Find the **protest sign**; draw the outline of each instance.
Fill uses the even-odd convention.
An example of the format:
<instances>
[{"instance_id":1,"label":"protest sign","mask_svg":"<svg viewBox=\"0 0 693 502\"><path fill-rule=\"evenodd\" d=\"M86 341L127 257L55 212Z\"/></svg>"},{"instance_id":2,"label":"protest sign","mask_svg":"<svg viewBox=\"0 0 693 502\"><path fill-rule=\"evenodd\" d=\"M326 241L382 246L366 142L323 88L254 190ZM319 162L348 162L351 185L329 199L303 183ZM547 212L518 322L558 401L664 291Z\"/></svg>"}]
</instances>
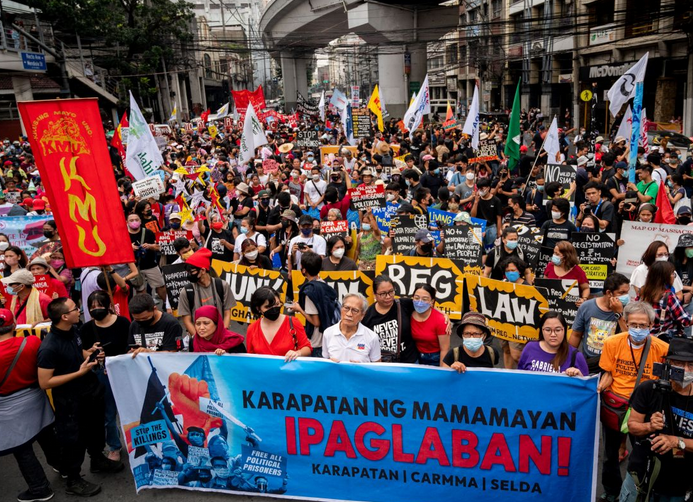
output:
<instances>
[{"instance_id":1,"label":"protest sign","mask_svg":"<svg viewBox=\"0 0 693 502\"><path fill-rule=\"evenodd\" d=\"M613 266L611 261L614 256L616 251L615 238L614 234L602 232L579 232L572 234L571 240L576 250L581 267L585 273L589 281L591 288L602 290L605 278L613 272Z\"/></svg>"},{"instance_id":2,"label":"protest sign","mask_svg":"<svg viewBox=\"0 0 693 502\"><path fill-rule=\"evenodd\" d=\"M493 336L505 340L522 343L538 339L538 331L536 326L540 318L549 308L548 302L543 294L536 288L532 286L499 281L469 274L465 274L465 279L471 310L484 314L488 320L488 324Z\"/></svg>"},{"instance_id":3,"label":"protest sign","mask_svg":"<svg viewBox=\"0 0 693 502\"><path fill-rule=\"evenodd\" d=\"M189 284L188 273L185 263L178 264L163 266L161 269L167 292L167 297L172 309L177 311L179 298L180 290L188 284Z\"/></svg>"},{"instance_id":4,"label":"protest sign","mask_svg":"<svg viewBox=\"0 0 693 502\"><path fill-rule=\"evenodd\" d=\"M159 232L155 234L156 239L156 243L160 248L160 253L164 256L176 256L177 253L172 243L178 238L185 238L192 243L193 239L193 235L192 231L180 230L167 230L169 231Z\"/></svg>"},{"instance_id":5,"label":"protest sign","mask_svg":"<svg viewBox=\"0 0 693 502\"><path fill-rule=\"evenodd\" d=\"M379 228L381 232L389 232L391 224L391 220L396 214L397 209L399 208L399 204L394 203L387 201L385 207L375 207L371 209L372 213L376 220Z\"/></svg>"},{"instance_id":6,"label":"protest sign","mask_svg":"<svg viewBox=\"0 0 693 502\"><path fill-rule=\"evenodd\" d=\"M305 115L314 116L319 116L319 110L318 105L311 100L307 99L299 92L297 92L297 98L296 111L301 114Z\"/></svg>"},{"instance_id":7,"label":"protest sign","mask_svg":"<svg viewBox=\"0 0 693 502\"><path fill-rule=\"evenodd\" d=\"M372 272L352 271L322 271L319 275L322 280L337 292L337 297L340 304L346 294L359 293L366 297L370 305L374 302L373 283L373 276ZM292 292L294 301L298 302L299 289L306 281L305 277L300 271L292 270Z\"/></svg>"},{"instance_id":8,"label":"protest sign","mask_svg":"<svg viewBox=\"0 0 693 502\"><path fill-rule=\"evenodd\" d=\"M509 225L516 229L518 233L518 248L522 250L524 258L524 262L531 268L536 267L540 251L542 238L539 228L528 226L518 222L513 222Z\"/></svg>"},{"instance_id":9,"label":"protest sign","mask_svg":"<svg viewBox=\"0 0 693 502\"><path fill-rule=\"evenodd\" d=\"M288 364L282 358L254 355L217 355L150 353L133 358L127 355L106 358L106 368L118 409L129 462L137 489L176 487L188 490L281 497L290 499L389 502L470 501L533 502L539 499L585 501L594 500L597 483L598 425L597 378L571 378L543 373L470 368L461 379L457 372L413 365L332 363L314 358L301 358ZM195 448L183 439L190 426L202 430L209 457L194 454L197 466L187 462L188 451ZM176 462L178 481L149 471L165 460ZM210 483L202 488L196 475L204 471ZM148 448L133 445L133 437L141 444L148 443Z\"/></svg>"},{"instance_id":10,"label":"protest sign","mask_svg":"<svg viewBox=\"0 0 693 502\"><path fill-rule=\"evenodd\" d=\"M21 248L30 257L45 240L43 233L43 226L45 222L53 219L53 216L18 216L16 217L0 217L0 233L4 233L12 244Z\"/></svg>"},{"instance_id":11,"label":"protest sign","mask_svg":"<svg viewBox=\"0 0 693 502\"><path fill-rule=\"evenodd\" d=\"M350 188L347 190L352 201L352 207L356 210L364 210L370 207L385 207L386 200L385 193L385 189L384 185L362 185L355 188Z\"/></svg>"},{"instance_id":12,"label":"protest sign","mask_svg":"<svg viewBox=\"0 0 693 502\"><path fill-rule=\"evenodd\" d=\"M428 217L432 225L439 223L444 226L451 226L456 215L455 213L445 211L437 209L429 208L428 211Z\"/></svg>"},{"instance_id":13,"label":"protest sign","mask_svg":"<svg viewBox=\"0 0 693 502\"><path fill-rule=\"evenodd\" d=\"M354 108L352 111L352 117L354 136L356 138L366 138L371 136L372 130L370 116L369 112L367 108Z\"/></svg>"},{"instance_id":14,"label":"protest sign","mask_svg":"<svg viewBox=\"0 0 693 502\"><path fill-rule=\"evenodd\" d=\"M297 135L296 146L304 148L315 148L320 146L320 142L318 138L318 131L314 130L307 130L305 131L298 131Z\"/></svg>"},{"instance_id":15,"label":"protest sign","mask_svg":"<svg viewBox=\"0 0 693 502\"><path fill-rule=\"evenodd\" d=\"M497 142L493 139L488 139L484 140L479 140L479 147L476 151L476 157L469 159L469 163L477 163L498 160L497 149Z\"/></svg>"},{"instance_id":16,"label":"protest sign","mask_svg":"<svg viewBox=\"0 0 693 502\"><path fill-rule=\"evenodd\" d=\"M279 170L279 165L276 160L272 159L265 159L262 164L263 170L265 174L271 173L275 173Z\"/></svg>"},{"instance_id":17,"label":"protest sign","mask_svg":"<svg viewBox=\"0 0 693 502\"><path fill-rule=\"evenodd\" d=\"M250 312L250 300L253 293L262 286L268 286L278 292L283 302L286 296L286 282L283 275L279 271L260 269L253 269L244 266L218 260L212 260L212 267L219 277L226 281L230 285L232 297L238 302L235 307L231 309L231 320L245 323L254 321L257 317Z\"/></svg>"},{"instance_id":18,"label":"protest sign","mask_svg":"<svg viewBox=\"0 0 693 502\"><path fill-rule=\"evenodd\" d=\"M37 289L39 292L44 294L51 298L55 292L55 290L51 281L52 276L44 274L39 275L34 275L34 281L33 288Z\"/></svg>"},{"instance_id":19,"label":"protest sign","mask_svg":"<svg viewBox=\"0 0 693 502\"><path fill-rule=\"evenodd\" d=\"M474 269L480 275L482 271L482 266L483 242L480 227L473 226L468 224L449 226L444 229L444 249L446 257L455 260L460 260Z\"/></svg>"},{"instance_id":20,"label":"protest sign","mask_svg":"<svg viewBox=\"0 0 693 502\"><path fill-rule=\"evenodd\" d=\"M407 252L415 246L415 235L418 230L427 228L427 221L425 215L399 215L391 218L390 223L390 229L394 231L392 239L393 251L397 254L402 254Z\"/></svg>"},{"instance_id":21,"label":"protest sign","mask_svg":"<svg viewBox=\"0 0 693 502\"><path fill-rule=\"evenodd\" d=\"M436 307L454 320L461 320L462 312L464 272L451 260L446 258L430 258L395 255L378 255L376 261L375 276L386 274L391 278L396 291L399 296L412 296L416 285L420 283L427 283L436 289Z\"/></svg>"},{"instance_id":22,"label":"protest sign","mask_svg":"<svg viewBox=\"0 0 693 502\"><path fill-rule=\"evenodd\" d=\"M580 298L580 292L578 282L574 280L551 279L537 278L534 281L534 287L546 289L547 293L546 298L549 304L550 309L562 313L570 329L575 320L578 308L577 303Z\"/></svg>"},{"instance_id":23,"label":"protest sign","mask_svg":"<svg viewBox=\"0 0 693 502\"><path fill-rule=\"evenodd\" d=\"M534 272L536 277L543 277L546 269L546 267L551 260L553 253L554 249L546 246L541 246L538 253L536 266Z\"/></svg>"},{"instance_id":24,"label":"protest sign","mask_svg":"<svg viewBox=\"0 0 693 502\"><path fill-rule=\"evenodd\" d=\"M133 191L136 197L140 197L142 199L146 199L152 197L157 197L166 190L163 183L158 175L155 175L132 183Z\"/></svg>"},{"instance_id":25,"label":"protest sign","mask_svg":"<svg viewBox=\"0 0 693 502\"><path fill-rule=\"evenodd\" d=\"M635 268L641 263L642 255L649 245L656 240L664 242L668 247L670 254L673 254L681 235L693 233L693 227L689 226L652 223L646 223L631 221L623 221L621 232L621 239L625 242L619 249L617 266L616 271L630 278Z\"/></svg>"},{"instance_id":26,"label":"protest sign","mask_svg":"<svg viewBox=\"0 0 693 502\"><path fill-rule=\"evenodd\" d=\"M576 181L577 170L577 166L573 165L553 164L549 164L544 168L545 186L552 182L559 182L567 192L570 188L571 184ZM544 195L544 204L548 201L546 192ZM572 202L575 198L574 192L569 199Z\"/></svg>"},{"instance_id":27,"label":"protest sign","mask_svg":"<svg viewBox=\"0 0 693 502\"><path fill-rule=\"evenodd\" d=\"M325 221L321 222L320 227L320 235L327 241L332 237L336 235L343 237L347 236L349 228L348 221L344 220L338 220L336 221Z\"/></svg>"}]
</instances>

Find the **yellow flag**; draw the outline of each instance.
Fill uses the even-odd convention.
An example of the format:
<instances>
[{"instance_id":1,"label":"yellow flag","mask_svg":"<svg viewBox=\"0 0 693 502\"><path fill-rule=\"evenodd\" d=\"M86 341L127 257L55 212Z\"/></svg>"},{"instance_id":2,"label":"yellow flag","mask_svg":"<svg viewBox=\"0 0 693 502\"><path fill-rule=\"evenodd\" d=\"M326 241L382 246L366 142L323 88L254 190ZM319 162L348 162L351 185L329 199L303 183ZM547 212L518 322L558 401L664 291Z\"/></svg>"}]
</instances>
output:
<instances>
[{"instance_id":1,"label":"yellow flag","mask_svg":"<svg viewBox=\"0 0 693 502\"><path fill-rule=\"evenodd\" d=\"M218 133L218 129L216 126L212 125L211 124L208 128L208 131L211 137L214 138L216 137Z\"/></svg>"},{"instance_id":2,"label":"yellow flag","mask_svg":"<svg viewBox=\"0 0 693 502\"><path fill-rule=\"evenodd\" d=\"M368 109L376 115L378 123L378 128L380 132L384 132L384 124L383 119L380 99L378 85L375 85L374 89L369 101L368 105Z\"/></svg>"}]
</instances>

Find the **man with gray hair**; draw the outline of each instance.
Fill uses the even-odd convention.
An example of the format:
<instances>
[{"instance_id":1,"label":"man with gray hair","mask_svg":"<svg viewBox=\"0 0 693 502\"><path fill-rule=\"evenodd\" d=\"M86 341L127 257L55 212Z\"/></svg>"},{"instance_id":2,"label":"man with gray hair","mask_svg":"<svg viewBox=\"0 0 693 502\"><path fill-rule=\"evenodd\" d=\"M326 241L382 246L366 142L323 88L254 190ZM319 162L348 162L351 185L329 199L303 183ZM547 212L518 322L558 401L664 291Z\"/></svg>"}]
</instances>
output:
<instances>
[{"instance_id":1,"label":"man with gray hair","mask_svg":"<svg viewBox=\"0 0 693 502\"><path fill-rule=\"evenodd\" d=\"M381 352L379 338L373 331L361 324L368 306L368 302L364 296L358 293L346 294L342 301L341 321L325 330L323 334L323 347L322 354L324 358L339 362L356 362L361 363L381 361Z\"/></svg>"},{"instance_id":2,"label":"man with gray hair","mask_svg":"<svg viewBox=\"0 0 693 502\"><path fill-rule=\"evenodd\" d=\"M625 306L623 314L628 331L608 337L604 342L599 364L603 371L597 390L602 393L601 420L603 424L604 444L604 460L602 472L602 482L605 492L600 499L614 502L618 499L622 483L620 468L619 450L625 437L621 430L622 421L629 406L629 399L635 387L642 382L654 379L653 370L654 363L661 362L668 352L668 343L649 335L655 319L655 311L649 303L634 301Z\"/></svg>"}]
</instances>

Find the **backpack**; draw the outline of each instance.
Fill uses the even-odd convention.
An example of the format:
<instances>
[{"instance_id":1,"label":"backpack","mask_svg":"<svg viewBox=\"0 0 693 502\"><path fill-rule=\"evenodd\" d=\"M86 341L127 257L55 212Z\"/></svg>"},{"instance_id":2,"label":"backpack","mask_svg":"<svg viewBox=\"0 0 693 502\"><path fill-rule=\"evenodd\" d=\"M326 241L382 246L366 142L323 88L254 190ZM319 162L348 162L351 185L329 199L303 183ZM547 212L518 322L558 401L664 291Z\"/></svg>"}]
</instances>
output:
<instances>
[{"instance_id":1,"label":"backpack","mask_svg":"<svg viewBox=\"0 0 693 502\"><path fill-rule=\"evenodd\" d=\"M495 248L494 258L493 265L492 269L495 269L498 264L501 260L501 248L500 246ZM517 253L517 257L524 262L524 254L521 248L518 246L516 249Z\"/></svg>"},{"instance_id":2,"label":"backpack","mask_svg":"<svg viewBox=\"0 0 693 502\"><path fill-rule=\"evenodd\" d=\"M212 278L214 283L215 289L219 297L222 302L222 311L223 309L224 296L223 285L223 281L219 278ZM185 287L185 291L187 298L189 307L192 313L194 302L194 290L193 285L189 283ZM222 316L223 318L223 311Z\"/></svg>"},{"instance_id":3,"label":"backpack","mask_svg":"<svg viewBox=\"0 0 693 502\"><path fill-rule=\"evenodd\" d=\"M488 351L491 358L491 362L495 365L497 362L497 357L495 351L492 346L488 345L485 345L486 350ZM453 348L453 352L454 362L459 362L460 346Z\"/></svg>"}]
</instances>

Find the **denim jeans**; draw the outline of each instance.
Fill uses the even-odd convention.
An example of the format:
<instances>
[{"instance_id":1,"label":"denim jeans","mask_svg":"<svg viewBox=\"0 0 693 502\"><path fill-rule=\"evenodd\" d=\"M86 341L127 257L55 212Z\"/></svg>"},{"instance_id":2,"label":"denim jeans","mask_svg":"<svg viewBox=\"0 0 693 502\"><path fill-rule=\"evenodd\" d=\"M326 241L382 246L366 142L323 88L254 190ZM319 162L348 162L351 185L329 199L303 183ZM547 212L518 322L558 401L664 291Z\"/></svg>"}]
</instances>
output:
<instances>
[{"instance_id":1,"label":"denim jeans","mask_svg":"<svg viewBox=\"0 0 693 502\"><path fill-rule=\"evenodd\" d=\"M111 386L105 371L99 371L97 374L99 379L104 386L105 390L104 399L105 403L105 423L106 445L110 451L117 451L122 448L116 419L117 415L117 408Z\"/></svg>"},{"instance_id":2,"label":"denim jeans","mask_svg":"<svg viewBox=\"0 0 693 502\"><path fill-rule=\"evenodd\" d=\"M440 366L440 352L435 353L420 353L419 358L419 363L423 365Z\"/></svg>"},{"instance_id":3,"label":"denim jeans","mask_svg":"<svg viewBox=\"0 0 693 502\"><path fill-rule=\"evenodd\" d=\"M638 492L633 477L629 474L627 474L620 491L619 502L635 502L638 496ZM685 494L680 496L661 495L653 492L650 498L651 502L685 502Z\"/></svg>"},{"instance_id":4,"label":"denim jeans","mask_svg":"<svg viewBox=\"0 0 693 502\"><path fill-rule=\"evenodd\" d=\"M36 457L32 446L33 440L13 449L12 452L16 460L23 478L26 482L31 493L38 493L51 486L45 475L42 465Z\"/></svg>"}]
</instances>

